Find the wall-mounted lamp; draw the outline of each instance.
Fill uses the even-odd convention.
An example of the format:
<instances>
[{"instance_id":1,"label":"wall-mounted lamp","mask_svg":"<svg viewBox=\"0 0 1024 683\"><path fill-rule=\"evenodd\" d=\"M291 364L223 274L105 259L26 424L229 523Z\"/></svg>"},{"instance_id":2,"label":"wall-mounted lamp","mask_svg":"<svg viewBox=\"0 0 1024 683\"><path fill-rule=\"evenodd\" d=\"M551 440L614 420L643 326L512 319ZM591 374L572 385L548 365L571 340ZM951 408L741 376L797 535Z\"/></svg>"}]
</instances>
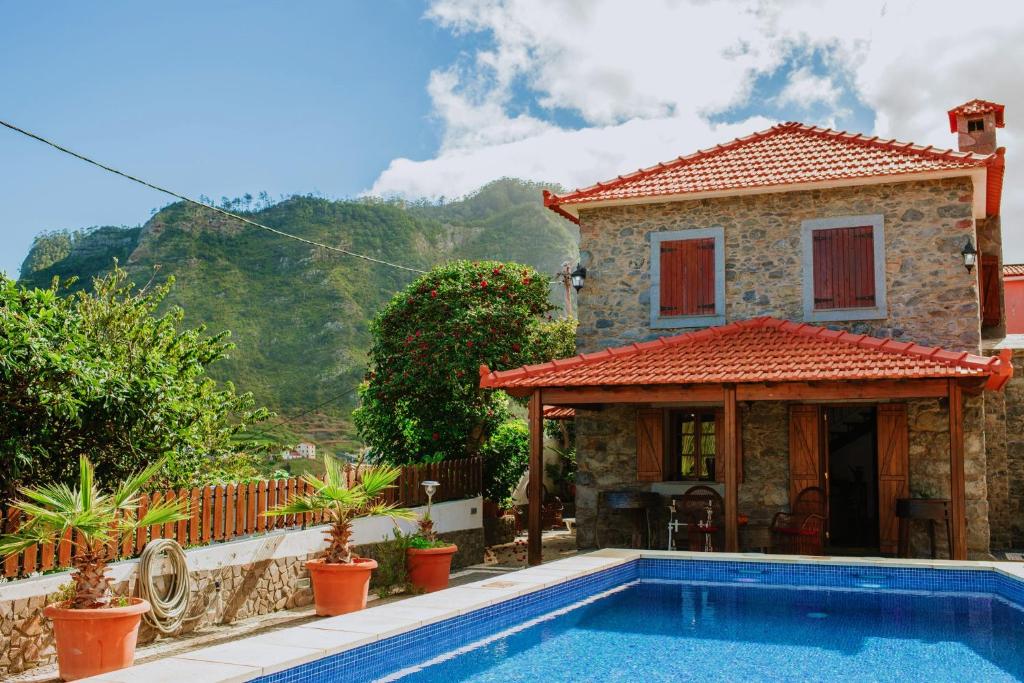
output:
<instances>
[{"instance_id":1,"label":"wall-mounted lamp","mask_svg":"<svg viewBox=\"0 0 1024 683\"><path fill-rule=\"evenodd\" d=\"M965 267L970 274L977 262L977 252L970 237L968 237L961 253Z\"/></svg>"},{"instance_id":2,"label":"wall-mounted lamp","mask_svg":"<svg viewBox=\"0 0 1024 683\"><path fill-rule=\"evenodd\" d=\"M578 293L583 287L587 273L587 269L579 264L578 263L576 269L570 274L572 285L577 292Z\"/></svg>"}]
</instances>

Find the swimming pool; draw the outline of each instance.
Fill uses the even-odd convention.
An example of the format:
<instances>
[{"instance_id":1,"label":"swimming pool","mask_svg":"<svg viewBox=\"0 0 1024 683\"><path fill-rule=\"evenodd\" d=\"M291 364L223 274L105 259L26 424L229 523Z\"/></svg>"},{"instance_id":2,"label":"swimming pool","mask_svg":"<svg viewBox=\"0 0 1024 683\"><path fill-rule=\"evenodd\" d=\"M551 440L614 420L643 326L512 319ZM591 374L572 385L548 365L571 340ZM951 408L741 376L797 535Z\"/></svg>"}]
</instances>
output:
<instances>
[{"instance_id":1,"label":"swimming pool","mask_svg":"<svg viewBox=\"0 0 1024 683\"><path fill-rule=\"evenodd\" d=\"M385 680L419 683L427 681L518 682L534 681L905 680L1024 680L1024 589L1019 581L993 571L859 565L640 558L581 577L297 667L256 679L262 683L316 683Z\"/></svg>"}]
</instances>

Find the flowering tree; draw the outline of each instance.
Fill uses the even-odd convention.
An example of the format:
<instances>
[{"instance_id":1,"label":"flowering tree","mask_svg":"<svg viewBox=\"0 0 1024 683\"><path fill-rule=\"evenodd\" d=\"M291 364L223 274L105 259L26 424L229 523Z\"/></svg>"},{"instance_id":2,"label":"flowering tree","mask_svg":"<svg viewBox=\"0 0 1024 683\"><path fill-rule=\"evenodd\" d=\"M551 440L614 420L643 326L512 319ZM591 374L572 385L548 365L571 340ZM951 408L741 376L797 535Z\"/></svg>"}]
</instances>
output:
<instances>
[{"instance_id":1,"label":"flowering tree","mask_svg":"<svg viewBox=\"0 0 1024 683\"><path fill-rule=\"evenodd\" d=\"M455 261L434 268L401 291L378 314L372 324L371 369L361 391L362 404L353 415L361 435L379 459L394 463L428 462L475 455L497 426L511 417L508 397L501 392L479 390L479 365L502 369L563 357L574 352L575 322L550 320L549 280L530 267L512 263Z\"/></svg>"}]
</instances>

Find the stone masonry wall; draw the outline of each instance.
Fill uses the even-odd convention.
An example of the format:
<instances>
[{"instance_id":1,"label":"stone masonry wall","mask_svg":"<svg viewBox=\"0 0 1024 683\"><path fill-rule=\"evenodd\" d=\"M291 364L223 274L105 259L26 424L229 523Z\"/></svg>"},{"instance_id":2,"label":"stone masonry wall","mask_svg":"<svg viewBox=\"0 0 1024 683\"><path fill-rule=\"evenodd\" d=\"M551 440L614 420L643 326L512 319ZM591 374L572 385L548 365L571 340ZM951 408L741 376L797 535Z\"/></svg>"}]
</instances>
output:
<instances>
[{"instance_id":1,"label":"stone masonry wall","mask_svg":"<svg viewBox=\"0 0 1024 683\"><path fill-rule=\"evenodd\" d=\"M1001 550L1018 549L1024 547L1024 348L1013 348L1012 362L1014 369L1014 375L1001 392L986 392L984 396L986 416L986 444L989 491L989 513L992 530L992 548ZM997 353L999 349L989 349L987 353Z\"/></svg>"},{"instance_id":2,"label":"stone masonry wall","mask_svg":"<svg viewBox=\"0 0 1024 683\"><path fill-rule=\"evenodd\" d=\"M649 328L650 232L724 227L725 242L726 320L731 321L769 315L796 321L803 320L801 221L834 216L884 214L888 320L839 322L829 326L958 350L980 351L980 323L977 300L977 277L964 269L960 251L968 234L975 242L971 182L965 178L697 200L685 202L588 209L581 213L581 263L589 269L586 286L579 294L578 350L591 351L674 333Z\"/></svg>"},{"instance_id":3,"label":"stone masonry wall","mask_svg":"<svg viewBox=\"0 0 1024 683\"><path fill-rule=\"evenodd\" d=\"M313 599L304 562L318 554L295 556L192 572L193 590L190 619L173 637L178 637L214 624L224 624L277 611L310 605ZM42 615L42 609L55 599L54 595L41 594L15 600L0 600L0 679L34 667L54 663L56 656L50 622ZM484 553L483 528L442 533L438 536L459 545L459 550L453 558L454 569L482 562ZM118 595L137 595L134 574L132 579L115 583L112 590ZM139 644L150 643L160 637L157 631L143 621L139 636ZM358 554L372 557L373 545L355 547Z\"/></svg>"}]
</instances>

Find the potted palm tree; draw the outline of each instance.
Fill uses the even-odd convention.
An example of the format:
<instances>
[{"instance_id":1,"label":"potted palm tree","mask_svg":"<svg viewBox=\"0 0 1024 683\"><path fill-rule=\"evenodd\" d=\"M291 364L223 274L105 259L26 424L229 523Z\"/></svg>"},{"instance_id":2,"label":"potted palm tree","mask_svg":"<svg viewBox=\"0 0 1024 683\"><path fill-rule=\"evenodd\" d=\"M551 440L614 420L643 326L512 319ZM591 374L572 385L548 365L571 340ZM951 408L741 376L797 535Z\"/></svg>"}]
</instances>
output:
<instances>
[{"instance_id":1,"label":"potted palm tree","mask_svg":"<svg viewBox=\"0 0 1024 683\"><path fill-rule=\"evenodd\" d=\"M0 556L7 557L40 543L52 543L69 534L74 546L72 582L67 599L47 606L43 612L53 623L60 676L66 682L132 666L141 616L150 609L149 603L138 597L116 597L111 594L111 579L106 572L112 549L119 547L123 539L141 527L186 519L177 501L154 505L140 519L137 515L141 490L161 469L164 460L155 462L110 493L103 493L95 483L93 466L83 455L79 463L79 481L77 487L60 484L18 489L25 500L12 504L26 519L16 532L0 538Z\"/></svg>"},{"instance_id":2,"label":"potted palm tree","mask_svg":"<svg viewBox=\"0 0 1024 683\"><path fill-rule=\"evenodd\" d=\"M313 492L265 512L267 516L315 513L324 513L329 523L328 529L324 532L329 544L324 557L307 561L313 588L316 613L322 616L332 616L365 609L371 573L378 565L374 559L356 557L352 551L353 521L359 518L382 515L397 519L412 519L412 513L382 500L382 494L395 483L401 472L400 468L389 466L361 467L355 482L349 487L344 469L333 457L324 456L325 474L323 480L308 473L302 478L312 486Z\"/></svg>"}]
</instances>

